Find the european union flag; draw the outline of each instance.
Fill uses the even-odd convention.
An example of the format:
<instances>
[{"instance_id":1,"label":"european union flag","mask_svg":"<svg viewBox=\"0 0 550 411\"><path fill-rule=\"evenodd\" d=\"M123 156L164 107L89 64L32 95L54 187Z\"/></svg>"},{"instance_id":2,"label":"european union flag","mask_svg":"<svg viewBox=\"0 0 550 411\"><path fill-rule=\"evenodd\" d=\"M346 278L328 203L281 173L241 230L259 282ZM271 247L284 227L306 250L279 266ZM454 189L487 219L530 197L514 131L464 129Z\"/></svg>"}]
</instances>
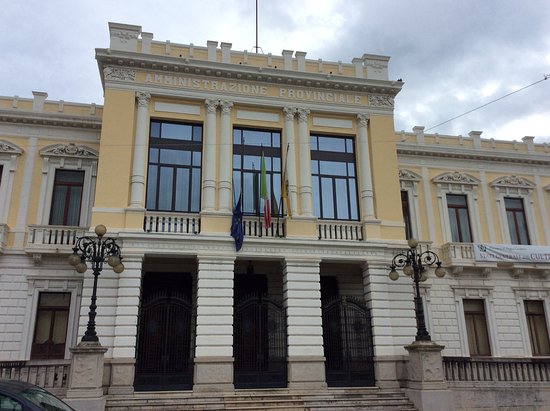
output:
<instances>
[{"instance_id":1,"label":"european union flag","mask_svg":"<svg viewBox=\"0 0 550 411\"><path fill-rule=\"evenodd\" d=\"M237 203L233 209L232 223L231 228L231 235L234 239L237 253L242 247L244 238L243 222L242 201L242 192Z\"/></svg>"}]
</instances>

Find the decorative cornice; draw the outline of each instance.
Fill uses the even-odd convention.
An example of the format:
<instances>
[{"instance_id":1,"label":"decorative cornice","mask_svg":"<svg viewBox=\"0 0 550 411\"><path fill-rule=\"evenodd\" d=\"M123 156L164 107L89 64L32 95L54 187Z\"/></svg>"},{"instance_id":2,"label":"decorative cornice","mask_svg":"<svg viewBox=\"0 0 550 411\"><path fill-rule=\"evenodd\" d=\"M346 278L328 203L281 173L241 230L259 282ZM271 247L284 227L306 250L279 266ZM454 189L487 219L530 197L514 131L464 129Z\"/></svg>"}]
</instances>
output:
<instances>
[{"instance_id":1,"label":"decorative cornice","mask_svg":"<svg viewBox=\"0 0 550 411\"><path fill-rule=\"evenodd\" d=\"M23 124L31 126L37 126L35 125L69 128L91 129L96 130L102 129L101 128L102 121L100 117L88 116L90 117L68 115L60 113L35 112L19 110L11 110L0 110L0 122L14 124Z\"/></svg>"},{"instance_id":2,"label":"decorative cornice","mask_svg":"<svg viewBox=\"0 0 550 411\"><path fill-rule=\"evenodd\" d=\"M493 187L508 187L521 188L532 189L536 186L534 183L522 177L512 175L500 177L494 180L490 185Z\"/></svg>"},{"instance_id":3,"label":"decorative cornice","mask_svg":"<svg viewBox=\"0 0 550 411\"><path fill-rule=\"evenodd\" d=\"M486 149L488 150L438 145L423 145L414 143L402 142L396 144L398 156L402 155L406 155L424 157L435 157L457 159L461 159L498 162L550 165L550 155L529 153L522 153L491 149Z\"/></svg>"},{"instance_id":4,"label":"decorative cornice","mask_svg":"<svg viewBox=\"0 0 550 411\"><path fill-rule=\"evenodd\" d=\"M4 140L0 140L0 153L3 154L8 154L21 155L23 151L21 148L14 144L10 142Z\"/></svg>"},{"instance_id":5,"label":"decorative cornice","mask_svg":"<svg viewBox=\"0 0 550 411\"><path fill-rule=\"evenodd\" d=\"M47 146L40 150L40 155L46 157L56 156L59 157L76 157L94 159L98 159L98 152L91 148L84 146L78 146L73 143L67 144L58 144Z\"/></svg>"},{"instance_id":6,"label":"decorative cornice","mask_svg":"<svg viewBox=\"0 0 550 411\"><path fill-rule=\"evenodd\" d=\"M433 178L433 183L452 183L457 184L478 185L481 181L470 175L460 172L456 171L454 172L450 172L441 174Z\"/></svg>"},{"instance_id":7,"label":"decorative cornice","mask_svg":"<svg viewBox=\"0 0 550 411\"><path fill-rule=\"evenodd\" d=\"M398 173L399 177L399 180L408 181L419 181L423 178L421 176L409 170L403 169L399 169Z\"/></svg>"},{"instance_id":8,"label":"decorative cornice","mask_svg":"<svg viewBox=\"0 0 550 411\"><path fill-rule=\"evenodd\" d=\"M253 81L284 85L288 87L295 86L312 87L342 92L369 93L376 93L368 98L371 106L382 107L393 107L393 97L397 95L402 87L402 82L340 76L328 76L323 73L294 71L240 64L232 64L152 54L137 53L125 51L106 49L96 49L96 56L102 75L102 81L106 80L103 74L103 69L108 66L135 67L146 70L178 74L189 74L212 77L219 79L227 79Z\"/></svg>"}]
</instances>

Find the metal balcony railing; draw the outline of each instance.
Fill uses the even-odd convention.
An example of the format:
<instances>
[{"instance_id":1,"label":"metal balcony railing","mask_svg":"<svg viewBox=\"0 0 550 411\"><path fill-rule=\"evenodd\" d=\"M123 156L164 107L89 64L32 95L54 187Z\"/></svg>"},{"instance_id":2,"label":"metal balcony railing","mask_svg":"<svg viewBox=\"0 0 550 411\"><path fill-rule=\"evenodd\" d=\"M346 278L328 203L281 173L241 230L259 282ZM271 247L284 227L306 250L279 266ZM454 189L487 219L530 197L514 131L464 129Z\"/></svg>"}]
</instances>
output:
<instances>
[{"instance_id":1,"label":"metal balcony railing","mask_svg":"<svg viewBox=\"0 0 550 411\"><path fill-rule=\"evenodd\" d=\"M151 212L147 212L145 216L143 228L145 232L156 233L171 233L192 234L196 234L200 233L200 219L199 215L195 214L167 213Z\"/></svg>"},{"instance_id":2,"label":"metal balcony railing","mask_svg":"<svg viewBox=\"0 0 550 411\"><path fill-rule=\"evenodd\" d=\"M41 253L48 252L69 252L76 242L77 238L84 236L88 228L73 226L37 225L29 225L26 249L27 252L37 252Z\"/></svg>"},{"instance_id":3,"label":"metal balcony railing","mask_svg":"<svg viewBox=\"0 0 550 411\"><path fill-rule=\"evenodd\" d=\"M318 225L318 238L321 240L344 240L363 241L364 239L363 231L361 223L357 221L348 221L326 220L319 220Z\"/></svg>"}]
</instances>

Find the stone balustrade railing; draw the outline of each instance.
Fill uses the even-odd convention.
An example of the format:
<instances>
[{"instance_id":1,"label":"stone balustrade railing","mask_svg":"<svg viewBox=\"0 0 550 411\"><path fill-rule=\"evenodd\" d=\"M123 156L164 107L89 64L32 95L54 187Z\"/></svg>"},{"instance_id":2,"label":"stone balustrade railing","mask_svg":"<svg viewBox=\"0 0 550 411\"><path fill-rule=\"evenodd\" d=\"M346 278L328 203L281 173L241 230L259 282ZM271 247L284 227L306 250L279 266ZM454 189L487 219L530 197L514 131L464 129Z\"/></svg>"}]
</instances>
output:
<instances>
[{"instance_id":1,"label":"stone balustrade railing","mask_svg":"<svg viewBox=\"0 0 550 411\"><path fill-rule=\"evenodd\" d=\"M31 383L42 387L59 396L64 396L68 386L68 380L70 365L70 360L50 360L46 361L0 361L0 378L23 381Z\"/></svg>"},{"instance_id":2,"label":"stone balustrade railing","mask_svg":"<svg viewBox=\"0 0 550 411\"><path fill-rule=\"evenodd\" d=\"M460 382L465 381L470 382L474 381L493 382L550 382L550 358L481 358L459 357L443 357L444 368L447 381Z\"/></svg>"},{"instance_id":3,"label":"stone balustrade railing","mask_svg":"<svg viewBox=\"0 0 550 411\"><path fill-rule=\"evenodd\" d=\"M320 220L318 223L318 238L321 240L348 240L361 241L364 239L362 227L360 222L339 221L327 220Z\"/></svg>"},{"instance_id":4,"label":"stone balustrade railing","mask_svg":"<svg viewBox=\"0 0 550 411\"><path fill-rule=\"evenodd\" d=\"M145 215L143 228L145 232L156 233L169 233L192 234L196 234L200 233L200 219L199 215L195 214L169 213L147 212L146 217Z\"/></svg>"}]
</instances>

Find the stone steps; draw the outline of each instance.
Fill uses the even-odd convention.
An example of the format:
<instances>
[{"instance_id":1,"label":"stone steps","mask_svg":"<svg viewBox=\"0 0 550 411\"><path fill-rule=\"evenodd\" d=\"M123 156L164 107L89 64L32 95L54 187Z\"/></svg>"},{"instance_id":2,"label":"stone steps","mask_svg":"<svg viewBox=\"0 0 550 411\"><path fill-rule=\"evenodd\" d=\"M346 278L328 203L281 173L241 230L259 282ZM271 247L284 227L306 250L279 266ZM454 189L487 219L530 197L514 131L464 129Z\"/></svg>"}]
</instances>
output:
<instances>
[{"instance_id":1,"label":"stone steps","mask_svg":"<svg viewBox=\"0 0 550 411\"><path fill-rule=\"evenodd\" d=\"M107 397L106 411L153 411L158 410L169 411L192 410L227 410L260 411L277 410L300 411L339 411L362 410L366 409L374 411L412 411L416 410L405 394L399 390L381 390L377 388L330 388L325 390L301 391L284 389L240 390L229 393L157 392L141 392L125 395L111 395Z\"/></svg>"}]
</instances>

